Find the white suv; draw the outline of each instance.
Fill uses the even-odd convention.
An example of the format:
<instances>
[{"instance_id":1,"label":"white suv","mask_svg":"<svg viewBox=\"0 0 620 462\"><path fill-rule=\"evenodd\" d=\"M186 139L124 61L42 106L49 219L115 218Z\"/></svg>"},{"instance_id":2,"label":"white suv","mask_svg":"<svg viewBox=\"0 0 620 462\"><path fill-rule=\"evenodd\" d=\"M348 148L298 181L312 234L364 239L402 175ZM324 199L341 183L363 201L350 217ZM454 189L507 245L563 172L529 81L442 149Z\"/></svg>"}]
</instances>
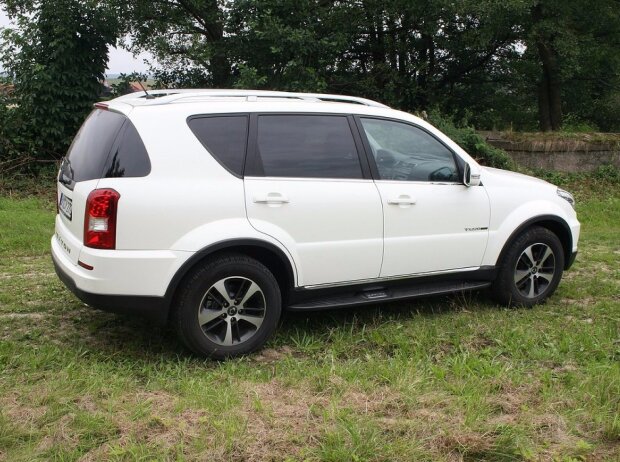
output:
<instances>
[{"instance_id":1,"label":"white suv","mask_svg":"<svg viewBox=\"0 0 620 462\"><path fill-rule=\"evenodd\" d=\"M580 228L571 194L543 181L515 173L482 167L456 144L424 120L365 99L332 95L231 90L171 90L142 95L129 95L98 104L82 126L62 164L58 179L58 211L51 252L59 278L82 300L91 306L121 312L138 312L174 326L189 349L218 359L248 353L262 346L276 328L282 309L310 310L375 303L490 286L498 302L529 306L543 301L555 291L563 273L575 259Z\"/></svg>"}]
</instances>

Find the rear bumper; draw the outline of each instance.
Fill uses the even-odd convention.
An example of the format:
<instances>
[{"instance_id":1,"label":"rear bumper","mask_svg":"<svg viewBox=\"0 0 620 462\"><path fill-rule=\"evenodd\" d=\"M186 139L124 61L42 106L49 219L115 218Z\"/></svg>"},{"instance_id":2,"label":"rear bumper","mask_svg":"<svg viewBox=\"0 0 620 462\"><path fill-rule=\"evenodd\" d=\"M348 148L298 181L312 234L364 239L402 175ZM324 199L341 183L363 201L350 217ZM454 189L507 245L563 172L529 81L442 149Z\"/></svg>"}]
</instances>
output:
<instances>
[{"instance_id":1,"label":"rear bumper","mask_svg":"<svg viewBox=\"0 0 620 462\"><path fill-rule=\"evenodd\" d=\"M91 271L77 265L72 259L72 255L60 243L56 235L51 240L51 255L57 275L70 291L86 304L97 309L124 314L135 314L162 324L167 321L171 296L166 292L171 280L178 268L191 254L187 252L157 251L106 251L84 248L80 249L74 245L72 250L80 255L73 260L79 260L93 267ZM68 241L68 237L64 234L61 241Z\"/></svg>"},{"instance_id":2,"label":"rear bumper","mask_svg":"<svg viewBox=\"0 0 620 462\"><path fill-rule=\"evenodd\" d=\"M576 258L578 252L576 251L574 251L565 263L565 270L568 270L573 264Z\"/></svg>"},{"instance_id":3,"label":"rear bumper","mask_svg":"<svg viewBox=\"0 0 620 462\"><path fill-rule=\"evenodd\" d=\"M83 302L91 307L111 312L123 314L134 314L151 320L160 325L166 324L168 318L169 308L169 301L164 297L140 296L114 295L91 293L78 288L74 280L65 270L62 266L52 252L52 258L55 270L59 278L72 293Z\"/></svg>"}]
</instances>

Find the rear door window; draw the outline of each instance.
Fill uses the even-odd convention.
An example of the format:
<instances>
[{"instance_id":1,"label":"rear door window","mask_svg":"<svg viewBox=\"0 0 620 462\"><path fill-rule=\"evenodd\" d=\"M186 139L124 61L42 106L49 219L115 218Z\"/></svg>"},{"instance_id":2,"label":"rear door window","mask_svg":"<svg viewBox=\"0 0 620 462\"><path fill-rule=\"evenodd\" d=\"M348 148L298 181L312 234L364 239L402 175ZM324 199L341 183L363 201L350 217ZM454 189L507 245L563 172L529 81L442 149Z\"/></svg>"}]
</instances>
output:
<instances>
[{"instance_id":1,"label":"rear door window","mask_svg":"<svg viewBox=\"0 0 620 462\"><path fill-rule=\"evenodd\" d=\"M358 179L363 177L360 160L348 120L346 116L334 115L263 115L258 117L258 129L256 151L256 171L268 177L329 178L340 179Z\"/></svg>"}]
</instances>

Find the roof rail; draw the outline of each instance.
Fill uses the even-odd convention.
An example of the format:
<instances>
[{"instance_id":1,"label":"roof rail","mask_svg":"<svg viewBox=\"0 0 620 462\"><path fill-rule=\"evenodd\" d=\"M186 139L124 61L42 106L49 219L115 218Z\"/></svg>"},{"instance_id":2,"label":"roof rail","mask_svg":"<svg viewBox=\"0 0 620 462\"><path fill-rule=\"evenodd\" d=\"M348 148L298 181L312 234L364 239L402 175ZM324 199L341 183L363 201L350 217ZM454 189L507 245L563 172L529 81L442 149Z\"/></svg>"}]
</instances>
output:
<instances>
[{"instance_id":1,"label":"roof rail","mask_svg":"<svg viewBox=\"0 0 620 462\"><path fill-rule=\"evenodd\" d=\"M246 98L247 101L256 101L257 98L286 98L317 102L326 101L353 103L367 106L376 107L387 108L388 106L375 101L363 98L350 96L327 94L286 92L258 90L238 90L204 89L197 90L189 89L181 89L177 90L170 89L166 90L155 90L149 91L149 95L156 97L148 100L148 105L160 105L172 103L185 99L191 99L217 97L239 97ZM123 101L132 100L146 100L146 95L142 94L137 95L133 94L128 94L115 99Z\"/></svg>"}]
</instances>

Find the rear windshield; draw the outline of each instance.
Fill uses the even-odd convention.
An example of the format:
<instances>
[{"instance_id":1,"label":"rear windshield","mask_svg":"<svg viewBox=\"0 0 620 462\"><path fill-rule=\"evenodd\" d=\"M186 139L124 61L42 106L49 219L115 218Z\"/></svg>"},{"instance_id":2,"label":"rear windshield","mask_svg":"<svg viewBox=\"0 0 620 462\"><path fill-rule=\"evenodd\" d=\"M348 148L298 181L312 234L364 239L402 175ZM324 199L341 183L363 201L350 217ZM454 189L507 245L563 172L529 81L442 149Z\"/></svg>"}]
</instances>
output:
<instances>
[{"instance_id":1,"label":"rear windshield","mask_svg":"<svg viewBox=\"0 0 620 462\"><path fill-rule=\"evenodd\" d=\"M142 141L134 126L124 115L106 110L95 109L88 117L80 129L62 162L58 180L72 188L75 183L94 179L116 177L141 177L149 174L151 167L149 157Z\"/></svg>"}]
</instances>

